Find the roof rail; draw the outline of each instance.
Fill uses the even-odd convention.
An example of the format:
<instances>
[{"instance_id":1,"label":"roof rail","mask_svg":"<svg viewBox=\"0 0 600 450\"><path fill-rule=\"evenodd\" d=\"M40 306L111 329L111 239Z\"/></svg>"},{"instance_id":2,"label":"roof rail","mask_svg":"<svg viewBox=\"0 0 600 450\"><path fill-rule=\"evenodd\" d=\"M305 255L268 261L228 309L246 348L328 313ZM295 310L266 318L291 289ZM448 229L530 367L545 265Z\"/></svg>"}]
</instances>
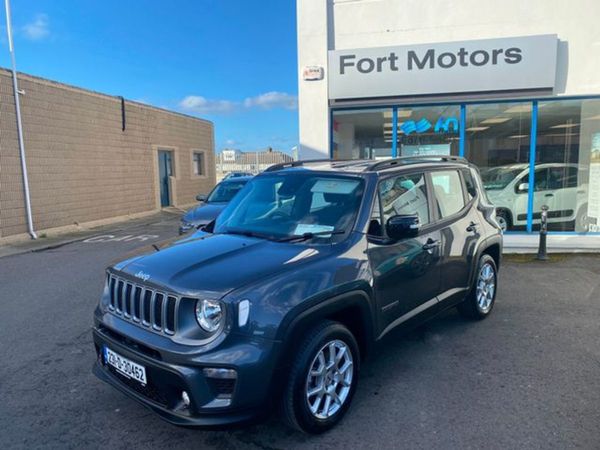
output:
<instances>
[{"instance_id":1,"label":"roof rail","mask_svg":"<svg viewBox=\"0 0 600 450\"><path fill-rule=\"evenodd\" d=\"M288 162L278 163L271 166L264 170L264 172L270 172L280 170L286 168L297 167L302 166L306 164L317 163L322 163L326 162L335 163L339 162L350 161L351 160L343 160L321 159L314 159L310 160L301 160Z\"/></svg>"},{"instance_id":2,"label":"roof rail","mask_svg":"<svg viewBox=\"0 0 600 450\"><path fill-rule=\"evenodd\" d=\"M366 168L367 171L374 171L392 167L401 164L413 161L426 160L455 161L453 162L469 163L464 157L449 155L414 155L410 156L406 156L394 158L376 162Z\"/></svg>"}]
</instances>

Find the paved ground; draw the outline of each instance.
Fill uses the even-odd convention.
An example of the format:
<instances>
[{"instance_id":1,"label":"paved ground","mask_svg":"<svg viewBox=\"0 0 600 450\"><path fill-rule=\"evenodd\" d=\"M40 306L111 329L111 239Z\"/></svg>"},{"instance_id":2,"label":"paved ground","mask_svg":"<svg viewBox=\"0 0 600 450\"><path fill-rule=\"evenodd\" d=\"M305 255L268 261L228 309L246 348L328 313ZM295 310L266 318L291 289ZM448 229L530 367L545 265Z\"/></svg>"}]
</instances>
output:
<instances>
[{"instance_id":1,"label":"paved ground","mask_svg":"<svg viewBox=\"0 0 600 450\"><path fill-rule=\"evenodd\" d=\"M173 236L177 220L171 216L150 225L135 224L87 241L76 242L53 249L0 258L0 448L216 448L220 449L239 448L285 449L292 448L600 448L600 257L575 256L543 265L539 263L507 262L501 274L499 298L493 316L480 323L465 322L453 311L406 336L391 335L364 366L353 407L341 425L326 435L311 437L290 431L274 417L263 424L230 431L203 431L174 428L92 376L90 370L94 360L90 331L92 312L100 293L104 266L131 250Z\"/></svg>"}]
</instances>

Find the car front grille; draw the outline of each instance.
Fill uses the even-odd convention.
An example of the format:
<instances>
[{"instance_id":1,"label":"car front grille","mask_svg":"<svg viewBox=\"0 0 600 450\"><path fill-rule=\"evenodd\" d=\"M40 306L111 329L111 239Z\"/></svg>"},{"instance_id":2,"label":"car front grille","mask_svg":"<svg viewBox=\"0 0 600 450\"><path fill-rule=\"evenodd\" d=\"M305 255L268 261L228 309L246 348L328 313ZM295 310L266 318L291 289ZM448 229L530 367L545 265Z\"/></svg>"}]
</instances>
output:
<instances>
[{"instance_id":1,"label":"car front grille","mask_svg":"<svg viewBox=\"0 0 600 450\"><path fill-rule=\"evenodd\" d=\"M177 320L181 299L180 297L166 292L150 288L110 274L109 279L109 303L108 307L110 312L126 320L160 333L174 335L177 330Z\"/></svg>"}]
</instances>

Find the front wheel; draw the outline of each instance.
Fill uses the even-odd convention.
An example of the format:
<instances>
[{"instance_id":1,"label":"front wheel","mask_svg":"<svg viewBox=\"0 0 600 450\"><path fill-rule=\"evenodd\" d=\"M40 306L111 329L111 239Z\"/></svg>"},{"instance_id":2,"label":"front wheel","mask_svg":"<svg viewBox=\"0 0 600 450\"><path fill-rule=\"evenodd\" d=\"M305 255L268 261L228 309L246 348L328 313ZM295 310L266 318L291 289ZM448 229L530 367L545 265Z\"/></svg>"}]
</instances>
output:
<instances>
[{"instance_id":1,"label":"front wheel","mask_svg":"<svg viewBox=\"0 0 600 450\"><path fill-rule=\"evenodd\" d=\"M487 254L483 254L478 261L477 269L473 285L469 293L464 301L458 305L458 309L461 315L471 319L484 319L490 314L493 308L495 301L497 289L497 267L493 258Z\"/></svg>"},{"instance_id":2,"label":"front wheel","mask_svg":"<svg viewBox=\"0 0 600 450\"><path fill-rule=\"evenodd\" d=\"M315 434L327 431L339 422L349 407L357 385L359 366L359 350L355 338L348 328L338 322L326 321L305 333L306 337L297 350L283 398L283 412L288 424L301 431Z\"/></svg>"},{"instance_id":3,"label":"front wheel","mask_svg":"<svg viewBox=\"0 0 600 450\"><path fill-rule=\"evenodd\" d=\"M500 209L496 211L496 220L500 227L502 232L506 232L508 229L512 227L512 220L510 212L504 209Z\"/></svg>"}]
</instances>

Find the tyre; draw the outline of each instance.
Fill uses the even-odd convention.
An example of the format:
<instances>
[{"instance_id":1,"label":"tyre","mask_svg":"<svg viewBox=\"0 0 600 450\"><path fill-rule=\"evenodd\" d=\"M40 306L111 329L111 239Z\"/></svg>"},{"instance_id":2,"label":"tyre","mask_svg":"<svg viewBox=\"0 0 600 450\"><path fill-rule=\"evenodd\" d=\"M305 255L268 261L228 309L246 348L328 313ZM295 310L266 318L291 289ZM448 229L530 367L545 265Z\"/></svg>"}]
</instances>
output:
<instances>
[{"instance_id":1,"label":"tyre","mask_svg":"<svg viewBox=\"0 0 600 450\"><path fill-rule=\"evenodd\" d=\"M496 220L500 226L500 227L502 231L503 232L507 231L511 226L512 228L512 221L510 212L504 209L500 209L496 211Z\"/></svg>"},{"instance_id":2,"label":"tyre","mask_svg":"<svg viewBox=\"0 0 600 450\"><path fill-rule=\"evenodd\" d=\"M493 258L487 254L483 254L479 259L473 285L469 293L463 302L458 305L459 312L465 317L472 319L483 319L490 315L494 305L497 291L497 267Z\"/></svg>"},{"instance_id":3,"label":"tyre","mask_svg":"<svg viewBox=\"0 0 600 450\"><path fill-rule=\"evenodd\" d=\"M287 423L294 428L307 433L316 434L329 430L340 421L350 406L358 380L360 354L356 340L348 328L338 322L326 321L303 334L305 338L297 348L283 396L283 412Z\"/></svg>"}]
</instances>

